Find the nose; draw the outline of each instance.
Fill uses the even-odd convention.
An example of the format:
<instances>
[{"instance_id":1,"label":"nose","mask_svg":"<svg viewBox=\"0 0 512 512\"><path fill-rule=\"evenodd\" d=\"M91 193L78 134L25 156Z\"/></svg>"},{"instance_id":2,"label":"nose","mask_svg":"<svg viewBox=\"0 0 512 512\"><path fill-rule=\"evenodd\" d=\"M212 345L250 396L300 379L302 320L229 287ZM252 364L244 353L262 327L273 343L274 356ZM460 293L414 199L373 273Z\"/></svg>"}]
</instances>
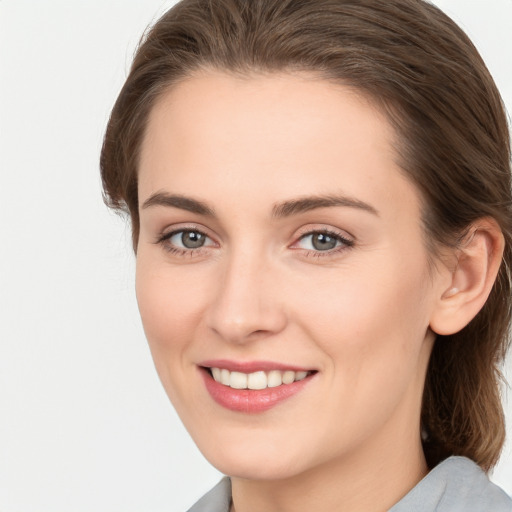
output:
<instances>
[{"instance_id":1,"label":"nose","mask_svg":"<svg viewBox=\"0 0 512 512\"><path fill-rule=\"evenodd\" d=\"M287 321L278 280L270 262L266 262L254 255L241 254L225 263L224 270L219 277L214 295L206 314L206 319L208 327L224 340L236 344L242 344L255 340L271 336L280 332L285 328Z\"/></svg>"}]
</instances>

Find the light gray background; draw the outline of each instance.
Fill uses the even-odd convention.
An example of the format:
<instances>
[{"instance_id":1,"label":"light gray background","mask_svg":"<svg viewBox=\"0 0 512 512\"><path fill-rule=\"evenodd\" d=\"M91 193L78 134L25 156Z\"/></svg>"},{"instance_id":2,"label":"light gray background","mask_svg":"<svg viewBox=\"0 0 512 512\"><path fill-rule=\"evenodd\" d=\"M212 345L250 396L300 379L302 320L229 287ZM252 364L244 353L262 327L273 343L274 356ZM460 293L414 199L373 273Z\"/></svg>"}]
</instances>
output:
<instances>
[{"instance_id":1,"label":"light gray background","mask_svg":"<svg viewBox=\"0 0 512 512\"><path fill-rule=\"evenodd\" d=\"M135 45L146 26L174 2L158 0L0 0L0 493L0 512L87 512L182 511L219 478L219 474L204 461L179 422L157 380L142 331L134 297L133 261L126 224L102 205L98 172L98 154L108 113L123 82ZM440 0L436 1L467 30L488 63L510 111L512 107L512 0ZM512 494L512 448L509 442L493 478ZM512 403L507 404L509 437L512 430Z\"/></svg>"}]
</instances>

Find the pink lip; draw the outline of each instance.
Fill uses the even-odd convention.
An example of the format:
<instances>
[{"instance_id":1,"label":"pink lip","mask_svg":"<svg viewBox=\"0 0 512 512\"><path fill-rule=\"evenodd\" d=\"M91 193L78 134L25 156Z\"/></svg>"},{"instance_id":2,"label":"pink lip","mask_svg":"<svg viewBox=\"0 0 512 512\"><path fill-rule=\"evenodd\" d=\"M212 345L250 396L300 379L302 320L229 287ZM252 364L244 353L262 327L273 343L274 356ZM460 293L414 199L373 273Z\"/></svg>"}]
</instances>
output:
<instances>
[{"instance_id":1,"label":"pink lip","mask_svg":"<svg viewBox=\"0 0 512 512\"><path fill-rule=\"evenodd\" d=\"M300 371L311 371L314 369L289 365L268 361L246 361L248 362L221 359L217 360L209 360L199 363L198 366L213 368L217 368L226 369L230 371L236 371L244 373L252 373L258 371L270 371L275 370L284 371L289 370L297 372Z\"/></svg>"},{"instance_id":2,"label":"pink lip","mask_svg":"<svg viewBox=\"0 0 512 512\"><path fill-rule=\"evenodd\" d=\"M302 380L272 388L268 388L261 390L252 390L246 389L240 390L231 388L215 381L208 370L203 367L200 370L207 390L215 402L224 407L235 412L254 413L260 413L268 410L300 392L311 380L315 374L312 374ZM251 370L245 370L244 372L249 373L253 371L271 371L263 369L260 362L255 367L250 364ZM216 361L213 366L205 365L211 367L231 369L225 365L218 365L220 361ZM233 371L241 371L238 364ZM282 369L281 367L275 368L270 369ZM287 366L286 369L293 369Z\"/></svg>"}]
</instances>

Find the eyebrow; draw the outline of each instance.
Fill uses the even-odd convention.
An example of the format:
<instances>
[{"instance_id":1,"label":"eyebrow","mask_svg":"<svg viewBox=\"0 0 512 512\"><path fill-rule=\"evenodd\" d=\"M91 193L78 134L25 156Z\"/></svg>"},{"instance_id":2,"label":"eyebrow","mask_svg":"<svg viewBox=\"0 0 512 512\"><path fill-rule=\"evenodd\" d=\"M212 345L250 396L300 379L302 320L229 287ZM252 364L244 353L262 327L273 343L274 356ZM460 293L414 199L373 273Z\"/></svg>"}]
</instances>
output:
<instances>
[{"instance_id":1,"label":"eyebrow","mask_svg":"<svg viewBox=\"0 0 512 512\"><path fill-rule=\"evenodd\" d=\"M211 217L215 216L214 210L204 203L200 201L181 195L170 194L163 192L159 192L152 194L143 204L141 209L144 209L155 206L173 207L201 215Z\"/></svg>"},{"instance_id":2,"label":"eyebrow","mask_svg":"<svg viewBox=\"0 0 512 512\"><path fill-rule=\"evenodd\" d=\"M348 207L366 211L379 217L379 213L374 207L367 203L354 198L342 195L321 195L319 196L309 196L283 202L275 205L272 209L272 218L279 219L306 212L315 209L329 207ZM157 192L149 197L142 205L142 209L149 208L155 206L173 207L208 217L216 217L215 210L203 202L186 196L162 192Z\"/></svg>"},{"instance_id":3,"label":"eyebrow","mask_svg":"<svg viewBox=\"0 0 512 512\"><path fill-rule=\"evenodd\" d=\"M342 195L322 195L320 196L310 196L284 202L274 206L272 213L272 218L282 218L320 208L331 207L347 207L354 208L369 212L374 215L379 216L378 212L374 207L367 203L354 198Z\"/></svg>"}]
</instances>

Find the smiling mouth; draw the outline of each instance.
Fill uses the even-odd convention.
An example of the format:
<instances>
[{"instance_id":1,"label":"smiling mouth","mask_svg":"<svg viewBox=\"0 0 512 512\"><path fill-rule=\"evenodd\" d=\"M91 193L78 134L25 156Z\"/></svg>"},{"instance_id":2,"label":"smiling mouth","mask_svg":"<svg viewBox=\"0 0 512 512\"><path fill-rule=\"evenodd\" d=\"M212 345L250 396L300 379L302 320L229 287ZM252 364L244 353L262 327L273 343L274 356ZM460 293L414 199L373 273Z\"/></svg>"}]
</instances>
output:
<instances>
[{"instance_id":1,"label":"smiling mouth","mask_svg":"<svg viewBox=\"0 0 512 512\"><path fill-rule=\"evenodd\" d=\"M315 379L319 371L301 367L296 367L270 361L234 361L216 359L218 360L203 361L198 365L206 390L215 402L225 408L238 413L261 413L273 408L297 395Z\"/></svg>"},{"instance_id":2,"label":"smiling mouth","mask_svg":"<svg viewBox=\"0 0 512 512\"><path fill-rule=\"evenodd\" d=\"M263 390L269 388L275 388L284 385L288 385L305 379L316 372L313 371L274 370L268 371L258 371L250 373L245 373L237 371L231 371L224 368L212 367L210 368L205 368L216 382L230 388L238 390Z\"/></svg>"}]
</instances>

